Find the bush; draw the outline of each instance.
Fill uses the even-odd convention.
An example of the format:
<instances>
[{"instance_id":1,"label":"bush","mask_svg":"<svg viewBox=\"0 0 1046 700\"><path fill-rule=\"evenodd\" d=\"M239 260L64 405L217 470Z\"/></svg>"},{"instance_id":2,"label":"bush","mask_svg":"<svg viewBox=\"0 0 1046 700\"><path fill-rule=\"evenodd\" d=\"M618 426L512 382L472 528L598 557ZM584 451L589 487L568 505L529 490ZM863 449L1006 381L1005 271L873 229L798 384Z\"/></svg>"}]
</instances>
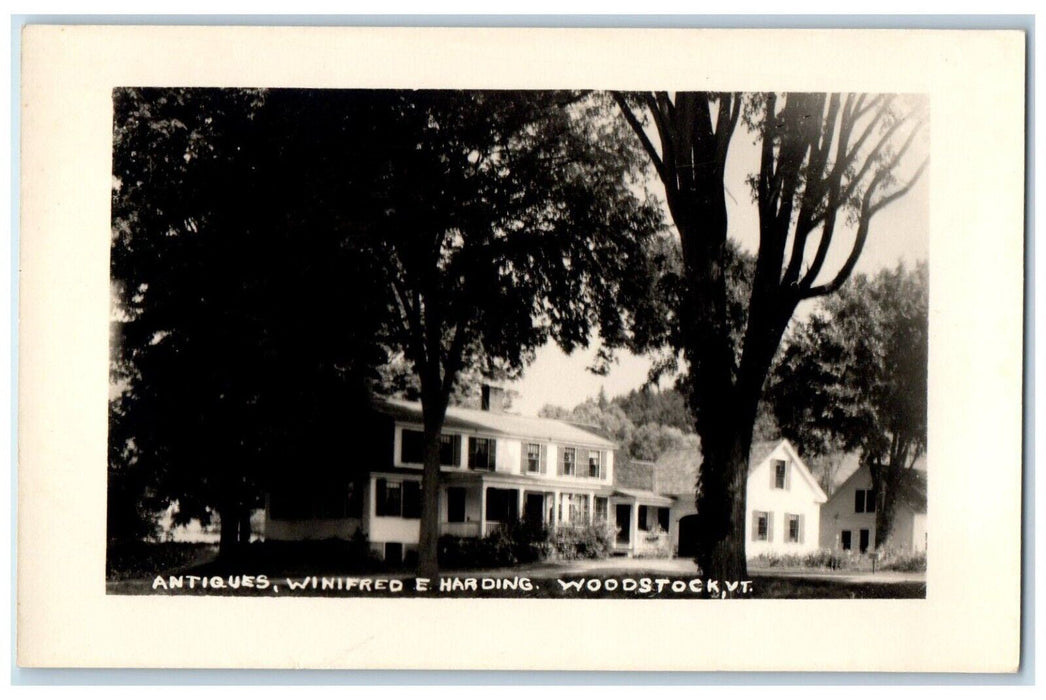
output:
<instances>
[{"instance_id":1,"label":"bush","mask_svg":"<svg viewBox=\"0 0 1046 700\"><path fill-rule=\"evenodd\" d=\"M821 549L816 551L803 554L792 554L764 553L750 559L750 564L757 567L774 568L799 568L831 570L860 568L860 556L849 552L838 552L828 549Z\"/></svg>"},{"instance_id":2,"label":"bush","mask_svg":"<svg viewBox=\"0 0 1046 700\"><path fill-rule=\"evenodd\" d=\"M548 558L552 552L548 530L544 525L521 521L502 524L484 538L467 538L444 535L439 538L439 561L442 566L453 568L493 567L505 567L541 561Z\"/></svg>"},{"instance_id":3,"label":"bush","mask_svg":"<svg viewBox=\"0 0 1046 700\"><path fill-rule=\"evenodd\" d=\"M872 571L887 570L908 572L925 571L926 563L925 553L912 553L907 551L881 550L877 556L874 552L862 553L851 551L835 551L828 549L822 549L815 552L804 554L784 554L770 553L762 554L749 560L750 565L758 567L773 568L800 568L830 570L851 570Z\"/></svg>"},{"instance_id":4,"label":"bush","mask_svg":"<svg viewBox=\"0 0 1046 700\"><path fill-rule=\"evenodd\" d=\"M608 557L612 549L615 534L614 530L605 523L599 523L591 525L581 526L563 525L557 526L551 534L551 543L554 553L558 558L567 560L586 559L599 559Z\"/></svg>"},{"instance_id":5,"label":"bush","mask_svg":"<svg viewBox=\"0 0 1046 700\"><path fill-rule=\"evenodd\" d=\"M484 538L465 538L445 535L439 539L439 559L441 566L452 568L486 568L507 567L544 561L552 558L566 560L606 558L611 550L614 534L613 530L603 523L586 526L561 525L552 529L540 524L518 521L503 524Z\"/></svg>"},{"instance_id":6,"label":"bush","mask_svg":"<svg viewBox=\"0 0 1046 700\"><path fill-rule=\"evenodd\" d=\"M899 552L888 551L883 554L879 568L883 570L906 572L926 572L926 552L918 552L915 553L903 551Z\"/></svg>"},{"instance_id":7,"label":"bush","mask_svg":"<svg viewBox=\"0 0 1046 700\"><path fill-rule=\"evenodd\" d=\"M106 580L120 580L151 577L164 572L187 566L202 559L211 558L217 554L217 546L205 543L165 543L138 541L108 543L106 560Z\"/></svg>"}]
</instances>

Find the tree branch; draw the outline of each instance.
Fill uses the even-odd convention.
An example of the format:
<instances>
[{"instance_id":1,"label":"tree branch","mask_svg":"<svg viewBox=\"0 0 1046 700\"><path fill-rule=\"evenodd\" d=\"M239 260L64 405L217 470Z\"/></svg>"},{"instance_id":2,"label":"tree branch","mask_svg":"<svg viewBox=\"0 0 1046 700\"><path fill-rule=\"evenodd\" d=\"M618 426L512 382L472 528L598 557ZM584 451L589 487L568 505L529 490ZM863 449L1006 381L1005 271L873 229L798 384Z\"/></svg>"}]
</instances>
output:
<instances>
[{"instance_id":1,"label":"tree branch","mask_svg":"<svg viewBox=\"0 0 1046 700\"><path fill-rule=\"evenodd\" d=\"M927 157L920 165L913 176L906 185L887 196L885 196L870 207L870 213L874 214L906 194L920 178L928 166L929 158Z\"/></svg>"},{"instance_id":2,"label":"tree branch","mask_svg":"<svg viewBox=\"0 0 1046 700\"><path fill-rule=\"evenodd\" d=\"M644 148L651 160L659 176L664 183L668 184L668 175L661 157L657 152L653 144L647 135L641 123L629 106L621 93L616 91L612 93L627 122L640 140Z\"/></svg>"}]
</instances>

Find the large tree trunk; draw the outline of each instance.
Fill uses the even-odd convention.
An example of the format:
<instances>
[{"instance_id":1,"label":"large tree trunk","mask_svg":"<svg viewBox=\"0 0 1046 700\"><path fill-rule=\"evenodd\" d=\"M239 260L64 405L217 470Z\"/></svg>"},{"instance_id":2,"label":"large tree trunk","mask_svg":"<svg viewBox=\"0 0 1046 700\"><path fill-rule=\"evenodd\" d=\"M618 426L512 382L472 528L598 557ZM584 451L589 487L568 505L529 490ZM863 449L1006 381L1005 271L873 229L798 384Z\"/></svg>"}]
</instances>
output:
<instances>
[{"instance_id":1,"label":"large tree trunk","mask_svg":"<svg viewBox=\"0 0 1046 700\"><path fill-rule=\"evenodd\" d=\"M227 560L235 557L240 550L240 528L242 507L233 499L228 499L219 509L220 528L219 551L218 555L220 559Z\"/></svg>"},{"instance_id":2,"label":"large tree trunk","mask_svg":"<svg viewBox=\"0 0 1046 700\"><path fill-rule=\"evenodd\" d=\"M422 393L424 432L424 459L422 485L422 505L419 538L418 561L418 572L420 576L434 578L438 573L439 507L439 496L441 476L440 453L440 436L445 417L447 403L442 391L427 391L423 384Z\"/></svg>"},{"instance_id":3,"label":"large tree trunk","mask_svg":"<svg viewBox=\"0 0 1046 700\"><path fill-rule=\"evenodd\" d=\"M750 423L747 429L740 425L731 434L709 435L709 441L702 440L703 461L700 472L698 496L696 500L699 526L696 559L703 575L723 580L739 580L748 577L745 547L745 523L748 462L752 432Z\"/></svg>"},{"instance_id":4,"label":"large tree trunk","mask_svg":"<svg viewBox=\"0 0 1046 700\"><path fill-rule=\"evenodd\" d=\"M896 510L897 500L896 495L900 485L900 469L891 464L871 464L870 468L873 492L875 496L875 537L874 546L877 551L886 544L892 531Z\"/></svg>"}]
</instances>

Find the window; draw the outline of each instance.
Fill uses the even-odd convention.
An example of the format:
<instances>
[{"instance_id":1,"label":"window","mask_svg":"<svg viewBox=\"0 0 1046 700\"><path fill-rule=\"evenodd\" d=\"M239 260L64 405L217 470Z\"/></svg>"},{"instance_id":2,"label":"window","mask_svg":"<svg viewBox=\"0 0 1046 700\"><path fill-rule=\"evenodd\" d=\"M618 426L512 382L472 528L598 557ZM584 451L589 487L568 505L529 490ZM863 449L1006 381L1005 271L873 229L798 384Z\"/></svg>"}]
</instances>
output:
<instances>
[{"instance_id":1,"label":"window","mask_svg":"<svg viewBox=\"0 0 1046 700\"><path fill-rule=\"evenodd\" d=\"M577 525L589 523L589 500L587 494L562 494L561 498L564 506L565 516L565 520L569 523Z\"/></svg>"},{"instance_id":2,"label":"window","mask_svg":"<svg viewBox=\"0 0 1046 700\"><path fill-rule=\"evenodd\" d=\"M871 489L859 489L855 491L855 513L875 513L875 502L874 491Z\"/></svg>"},{"instance_id":3,"label":"window","mask_svg":"<svg viewBox=\"0 0 1046 700\"><path fill-rule=\"evenodd\" d=\"M779 489L786 489L787 463L783 460L773 460L774 470L774 488Z\"/></svg>"},{"instance_id":4,"label":"window","mask_svg":"<svg viewBox=\"0 0 1046 700\"><path fill-rule=\"evenodd\" d=\"M852 532L849 530L843 530L841 533L841 545L842 549L848 551L852 549Z\"/></svg>"},{"instance_id":5,"label":"window","mask_svg":"<svg viewBox=\"0 0 1046 700\"><path fill-rule=\"evenodd\" d=\"M488 438L469 437L469 468L473 470L478 470L493 471L495 467L495 440Z\"/></svg>"},{"instance_id":6,"label":"window","mask_svg":"<svg viewBox=\"0 0 1046 700\"><path fill-rule=\"evenodd\" d=\"M384 560L392 564L399 564L403 562L403 544L396 542L389 542L385 544L384 553Z\"/></svg>"},{"instance_id":7,"label":"window","mask_svg":"<svg viewBox=\"0 0 1046 700\"><path fill-rule=\"evenodd\" d=\"M384 479L378 479L376 483L376 516L387 516L400 517L402 513L402 488L400 482L390 482Z\"/></svg>"},{"instance_id":8,"label":"window","mask_svg":"<svg viewBox=\"0 0 1046 700\"><path fill-rule=\"evenodd\" d=\"M861 529L859 532L860 552L864 553L868 550L869 546L870 536L870 531L867 529Z\"/></svg>"},{"instance_id":9,"label":"window","mask_svg":"<svg viewBox=\"0 0 1046 700\"><path fill-rule=\"evenodd\" d=\"M528 473L537 473L541 471L541 446L537 443L527 443L525 447L525 471Z\"/></svg>"},{"instance_id":10,"label":"window","mask_svg":"<svg viewBox=\"0 0 1046 700\"><path fill-rule=\"evenodd\" d=\"M576 452L575 448L563 448L562 473L567 476L572 476L576 475Z\"/></svg>"},{"instance_id":11,"label":"window","mask_svg":"<svg viewBox=\"0 0 1046 700\"><path fill-rule=\"evenodd\" d=\"M424 462L424 437L422 431L403 429L401 435L401 462L420 464Z\"/></svg>"},{"instance_id":12,"label":"window","mask_svg":"<svg viewBox=\"0 0 1046 700\"><path fill-rule=\"evenodd\" d=\"M640 531L649 531L650 528L648 522L648 507L643 505L638 506L637 522L637 526Z\"/></svg>"},{"instance_id":13,"label":"window","mask_svg":"<svg viewBox=\"0 0 1046 700\"><path fill-rule=\"evenodd\" d=\"M440 464L447 466L456 466L460 464L460 436L454 435L445 435L441 434L440 438L441 442L440 449Z\"/></svg>"},{"instance_id":14,"label":"window","mask_svg":"<svg viewBox=\"0 0 1046 700\"><path fill-rule=\"evenodd\" d=\"M594 500L594 517L596 521L605 522L608 520L608 499L603 497L596 497Z\"/></svg>"},{"instance_id":15,"label":"window","mask_svg":"<svg viewBox=\"0 0 1046 700\"><path fill-rule=\"evenodd\" d=\"M448 487L447 493L448 522L457 523L465 522L465 511L466 489L459 487Z\"/></svg>"},{"instance_id":16,"label":"window","mask_svg":"<svg viewBox=\"0 0 1046 700\"><path fill-rule=\"evenodd\" d=\"M786 536L786 542L796 543L800 543L802 539L801 516L792 514L786 514L787 529Z\"/></svg>"},{"instance_id":17,"label":"window","mask_svg":"<svg viewBox=\"0 0 1046 700\"><path fill-rule=\"evenodd\" d=\"M753 520L752 539L756 541L768 541L772 540L772 530L771 513L759 511L753 511Z\"/></svg>"},{"instance_id":18,"label":"window","mask_svg":"<svg viewBox=\"0 0 1046 700\"><path fill-rule=\"evenodd\" d=\"M403 494L402 517L409 519L420 519L422 506L421 499L421 492L420 483L415 481L407 481L403 483Z\"/></svg>"},{"instance_id":19,"label":"window","mask_svg":"<svg viewBox=\"0 0 1046 700\"><path fill-rule=\"evenodd\" d=\"M424 460L424 436L423 431L403 429L401 437L401 445L400 462L406 464L422 464ZM460 462L460 436L440 434L440 464L444 466L457 466Z\"/></svg>"},{"instance_id":20,"label":"window","mask_svg":"<svg viewBox=\"0 0 1046 700\"><path fill-rule=\"evenodd\" d=\"M376 483L376 515L384 517L399 517L413 519L420 518L421 504L421 492L420 483L416 481L407 481L403 482L378 479Z\"/></svg>"},{"instance_id":21,"label":"window","mask_svg":"<svg viewBox=\"0 0 1046 700\"><path fill-rule=\"evenodd\" d=\"M486 492L486 518L490 521L502 523L515 522L518 518L517 491L513 489L506 489L488 488Z\"/></svg>"},{"instance_id":22,"label":"window","mask_svg":"<svg viewBox=\"0 0 1046 700\"><path fill-rule=\"evenodd\" d=\"M599 478L600 476L601 460L601 454L599 451L591 450L588 453L588 477Z\"/></svg>"}]
</instances>

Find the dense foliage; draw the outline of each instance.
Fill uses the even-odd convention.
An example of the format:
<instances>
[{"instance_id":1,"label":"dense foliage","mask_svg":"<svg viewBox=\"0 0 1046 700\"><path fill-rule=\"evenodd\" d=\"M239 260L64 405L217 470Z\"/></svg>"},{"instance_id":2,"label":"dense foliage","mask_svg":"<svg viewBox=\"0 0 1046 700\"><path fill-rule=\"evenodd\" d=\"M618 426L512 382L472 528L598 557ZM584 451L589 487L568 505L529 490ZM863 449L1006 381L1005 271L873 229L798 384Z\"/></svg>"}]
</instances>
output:
<instances>
[{"instance_id":1,"label":"dense foliage","mask_svg":"<svg viewBox=\"0 0 1046 700\"><path fill-rule=\"evenodd\" d=\"M858 452L862 463L869 466L877 496L876 548L884 543L890 532L898 488L902 486L902 472L912 467L927 448L928 355L928 266L923 262L910 269L901 264L871 277L859 274L791 333L767 393L784 435L814 457L824 457L839 449Z\"/></svg>"}]
</instances>

